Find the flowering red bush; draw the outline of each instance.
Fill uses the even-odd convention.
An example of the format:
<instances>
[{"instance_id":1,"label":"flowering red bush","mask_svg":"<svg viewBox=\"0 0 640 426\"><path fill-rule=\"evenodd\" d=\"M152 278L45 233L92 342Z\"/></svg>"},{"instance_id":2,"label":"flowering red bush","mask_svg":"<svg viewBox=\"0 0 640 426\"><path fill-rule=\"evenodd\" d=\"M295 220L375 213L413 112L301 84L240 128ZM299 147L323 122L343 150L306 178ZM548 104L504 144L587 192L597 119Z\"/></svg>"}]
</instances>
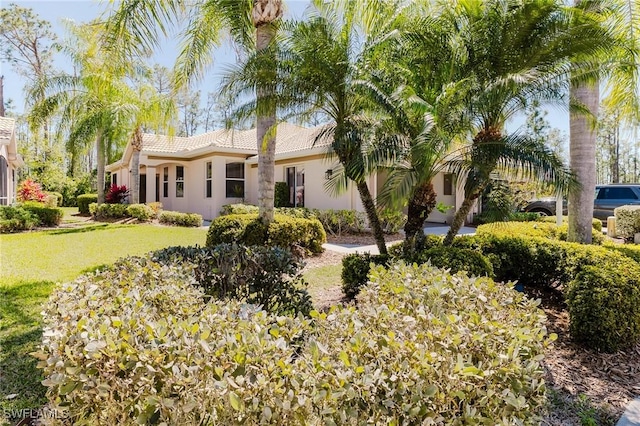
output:
<instances>
[{"instance_id":1,"label":"flowering red bush","mask_svg":"<svg viewBox=\"0 0 640 426\"><path fill-rule=\"evenodd\" d=\"M116 184L112 184L105 196L105 202L109 204L119 204L124 202L129 193L129 189L125 185L119 186Z\"/></svg>"},{"instance_id":2,"label":"flowering red bush","mask_svg":"<svg viewBox=\"0 0 640 426\"><path fill-rule=\"evenodd\" d=\"M29 178L21 183L18 187L17 196L19 202L31 201L44 202L47 196L43 191L41 185Z\"/></svg>"}]
</instances>

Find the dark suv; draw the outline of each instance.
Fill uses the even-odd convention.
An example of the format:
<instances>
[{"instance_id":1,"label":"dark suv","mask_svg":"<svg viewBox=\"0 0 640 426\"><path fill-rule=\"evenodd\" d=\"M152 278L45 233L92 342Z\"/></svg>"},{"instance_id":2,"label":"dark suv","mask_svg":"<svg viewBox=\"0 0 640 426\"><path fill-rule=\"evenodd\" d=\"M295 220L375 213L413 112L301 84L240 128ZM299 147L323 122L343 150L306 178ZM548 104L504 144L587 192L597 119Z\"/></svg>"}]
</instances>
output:
<instances>
[{"instance_id":1,"label":"dark suv","mask_svg":"<svg viewBox=\"0 0 640 426\"><path fill-rule=\"evenodd\" d=\"M611 184L607 185L596 185L594 204L594 217L606 222L608 216L613 216L613 210L617 207L624 205L640 205L640 184ZM526 212L536 212L547 216L555 215L556 205L556 198L550 197L532 201L522 210ZM567 204L565 199L564 204L563 213L566 214L567 210Z\"/></svg>"}]
</instances>

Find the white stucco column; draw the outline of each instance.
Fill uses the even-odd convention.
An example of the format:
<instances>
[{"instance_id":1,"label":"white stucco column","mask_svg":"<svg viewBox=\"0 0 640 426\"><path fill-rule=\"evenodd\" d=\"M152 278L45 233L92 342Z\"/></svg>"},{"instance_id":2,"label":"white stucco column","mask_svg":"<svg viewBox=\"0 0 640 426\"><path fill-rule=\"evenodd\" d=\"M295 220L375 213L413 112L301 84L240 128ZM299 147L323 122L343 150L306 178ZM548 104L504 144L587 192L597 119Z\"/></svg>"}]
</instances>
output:
<instances>
[{"instance_id":1,"label":"white stucco column","mask_svg":"<svg viewBox=\"0 0 640 426\"><path fill-rule=\"evenodd\" d=\"M151 202L160 201L156 199L156 168L147 166L146 169L146 193L147 203Z\"/></svg>"}]
</instances>

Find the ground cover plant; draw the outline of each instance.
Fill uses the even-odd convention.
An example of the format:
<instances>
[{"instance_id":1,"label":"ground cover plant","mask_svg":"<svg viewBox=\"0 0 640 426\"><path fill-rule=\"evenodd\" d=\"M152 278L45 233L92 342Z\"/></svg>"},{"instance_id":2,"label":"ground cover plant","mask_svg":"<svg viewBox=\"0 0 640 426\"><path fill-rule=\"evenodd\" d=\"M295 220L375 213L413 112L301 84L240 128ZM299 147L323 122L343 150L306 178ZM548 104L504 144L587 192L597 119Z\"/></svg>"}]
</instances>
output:
<instances>
[{"instance_id":1,"label":"ground cover plant","mask_svg":"<svg viewBox=\"0 0 640 426\"><path fill-rule=\"evenodd\" d=\"M204 244L206 231L197 228L191 229L166 227L99 224L76 229L65 229L7 235L0 235L0 314L0 385L0 411L4 410L40 407L44 400L44 389L40 383L42 376L35 366L35 359L28 355L36 349L41 336L41 310L56 282L72 280L84 271L94 269L102 265L109 264L126 255L138 255L175 244L187 245Z\"/></svg>"},{"instance_id":2,"label":"ground cover plant","mask_svg":"<svg viewBox=\"0 0 640 426\"><path fill-rule=\"evenodd\" d=\"M124 260L108 270L57 287L45 309L45 326L40 365L45 371L50 400L66 404L74 421L111 424L161 423L172 424L354 424L469 423L537 424L537 414L545 400L541 351L552 340L545 335L544 316L535 303L507 287L485 278L479 279L451 275L429 266L395 265L388 269L378 268L372 274L372 284L363 290L357 308L336 306L326 313L312 312L311 318L273 315L258 308L229 301L201 304L202 293L189 279L189 266L160 264L143 258ZM502 339L485 338L498 334Z\"/></svg>"}]
</instances>

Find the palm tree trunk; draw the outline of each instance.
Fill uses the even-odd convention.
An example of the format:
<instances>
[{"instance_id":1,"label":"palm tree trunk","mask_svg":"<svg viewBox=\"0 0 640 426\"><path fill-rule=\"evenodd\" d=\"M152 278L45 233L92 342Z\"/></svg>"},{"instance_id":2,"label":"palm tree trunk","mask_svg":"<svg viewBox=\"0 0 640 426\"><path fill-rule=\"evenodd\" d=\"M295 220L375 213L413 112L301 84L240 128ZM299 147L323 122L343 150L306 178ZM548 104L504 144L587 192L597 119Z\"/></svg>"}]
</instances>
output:
<instances>
[{"instance_id":1,"label":"palm tree trunk","mask_svg":"<svg viewBox=\"0 0 640 426\"><path fill-rule=\"evenodd\" d=\"M384 232L379 219L374 201L367 184L365 181L360 181L356 186L362 202L377 245L379 250L380 254L387 254L387 249L384 236Z\"/></svg>"},{"instance_id":2,"label":"palm tree trunk","mask_svg":"<svg viewBox=\"0 0 640 426\"><path fill-rule=\"evenodd\" d=\"M568 202L569 227L567 240L573 242L592 243L592 224L596 174L595 156L596 152L596 131L593 119L597 120L599 101L599 81L591 85L583 84L571 86L571 97L587 107L593 117L572 113L570 117L570 167L581 187L569 193Z\"/></svg>"},{"instance_id":3,"label":"palm tree trunk","mask_svg":"<svg viewBox=\"0 0 640 426\"><path fill-rule=\"evenodd\" d=\"M423 225L430 213L432 212L436 205L436 199L437 195L434 189L432 182L429 182L418 185L414 190L411 199L409 200L408 207L407 221L404 228L405 234L405 240L408 242L418 233L423 231Z\"/></svg>"},{"instance_id":4,"label":"palm tree trunk","mask_svg":"<svg viewBox=\"0 0 640 426\"><path fill-rule=\"evenodd\" d=\"M106 162L105 149L102 130L98 130L96 137L97 165L97 201L99 205L105 202L105 168Z\"/></svg>"},{"instance_id":5,"label":"palm tree trunk","mask_svg":"<svg viewBox=\"0 0 640 426\"><path fill-rule=\"evenodd\" d=\"M142 132L140 126L135 129L132 141L132 150L133 148L131 168L132 178L130 195L131 195L132 204L139 204L140 175L139 160L140 156L140 152L142 148Z\"/></svg>"},{"instance_id":6,"label":"palm tree trunk","mask_svg":"<svg viewBox=\"0 0 640 426\"><path fill-rule=\"evenodd\" d=\"M463 225L467 216L471 210L474 202L478 197L466 197L465 198L461 206L456 212L449 230L443 242L444 245L451 245L455 237L460 229Z\"/></svg>"},{"instance_id":7,"label":"palm tree trunk","mask_svg":"<svg viewBox=\"0 0 640 426\"><path fill-rule=\"evenodd\" d=\"M276 120L275 108L265 103L269 100L264 99L268 94L268 88L259 84L256 90L258 113L256 120L256 125L258 156L258 177L259 181L258 196L259 218L265 225L270 223L274 220L275 164L276 134L275 130ZM274 40L276 28L273 23L282 17L282 0L253 0L252 21L256 29L256 48L257 52L265 51ZM272 78L276 79L275 70L271 70L273 74Z\"/></svg>"}]
</instances>

